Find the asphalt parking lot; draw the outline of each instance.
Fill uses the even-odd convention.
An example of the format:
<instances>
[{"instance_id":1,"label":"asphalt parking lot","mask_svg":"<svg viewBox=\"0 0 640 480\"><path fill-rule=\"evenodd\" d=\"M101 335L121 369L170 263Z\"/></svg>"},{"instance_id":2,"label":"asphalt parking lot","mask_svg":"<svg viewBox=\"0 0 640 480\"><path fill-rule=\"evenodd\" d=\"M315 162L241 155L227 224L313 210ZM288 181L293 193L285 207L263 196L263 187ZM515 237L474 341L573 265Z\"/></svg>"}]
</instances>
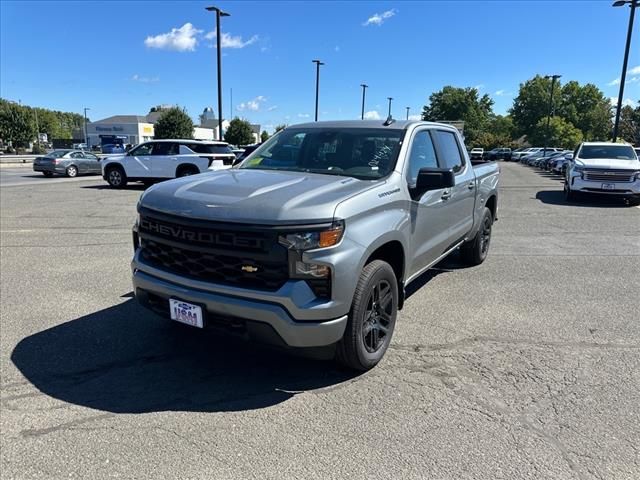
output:
<instances>
[{"instance_id":1,"label":"asphalt parking lot","mask_svg":"<svg viewBox=\"0 0 640 480\"><path fill-rule=\"evenodd\" d=\"M519 164L501 163L503 173L499 213L489 257L479 268L459 268L454 257L421 277L402 311L390 350L379 367L356 377L329 364L292 357L174 326L139 308L131 297L129 262L132 252L130 231L142 186L114 192L101 179L10 181L0 189L1 213L1 478L245 478L632 479L640 477L640 209L619 201L598 199L569 205L563 199L561 182Z\"/></svg>"}]
</instances>

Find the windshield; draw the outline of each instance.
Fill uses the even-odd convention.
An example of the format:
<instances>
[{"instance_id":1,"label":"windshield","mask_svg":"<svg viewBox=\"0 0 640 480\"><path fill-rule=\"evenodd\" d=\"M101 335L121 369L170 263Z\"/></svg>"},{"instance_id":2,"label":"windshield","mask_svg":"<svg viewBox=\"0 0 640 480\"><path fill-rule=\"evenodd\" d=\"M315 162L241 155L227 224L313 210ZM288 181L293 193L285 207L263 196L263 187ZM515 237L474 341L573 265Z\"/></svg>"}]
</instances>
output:
<instances>
[{"instance_id":1,"label":"windshield","mask_svg":"<svg viewBox=\"0 0 640 480\"><path fill-rule=\"evenodd\" d=\"M632 160L636 160L637 157L632 147L627 145L586 145L581 148L579 155L579 158L586 159L609 159Z\"/></svg>"},{"instance_id":2,"label":"windshield","mask_svg":"<svg viewBox=\"0 0 640 480\"><path fill-rule=\"evenodd\" d=\"M50 158L60 158L64 156L65 154L69 153L69 150L55 150L53 151L48 153L46 156Z\"/></svg>"},{"instance_id":3,"label":"windshield","mask_svg":"<svg viewBox=\"0 0 640 480\"><path fill-rule=\"evenodd\" d=\"M260 169L298 171L347 176L363 179L377 179L387 175L394 169L400 148L404 130L393 129L339 128L288 128L268 140L240 164L239 169Z\"/></svg>"}]
</instances>

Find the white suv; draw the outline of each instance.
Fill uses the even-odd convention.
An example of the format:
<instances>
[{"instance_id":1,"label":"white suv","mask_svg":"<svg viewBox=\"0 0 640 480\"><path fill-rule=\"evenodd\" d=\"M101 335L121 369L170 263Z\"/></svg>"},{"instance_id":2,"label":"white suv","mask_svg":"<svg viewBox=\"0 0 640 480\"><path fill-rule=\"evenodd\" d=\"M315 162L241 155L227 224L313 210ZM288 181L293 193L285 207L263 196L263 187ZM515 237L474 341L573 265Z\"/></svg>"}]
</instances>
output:
<instances>
[{"instance_id":1,"label":"white suv","mask_svg":"<svg viewBox=\"0 0 640 480\"><path fill-rule=\"evenodd\" d=\"M627 144L596 142L583 142L577 149L575 154L567 166L564 189L567 200L574 200L579 193L594 193L621 196L634 203L640 202L640 162L633 148Z\"/></svg>"},{"instance_id":2,"label":"white suv","mask_svg":"<svg viewBox=\"0 0 640 480\"><path fill-rule=\"evenodd\" d=\"M140 144L135 147L125 154L106 157L102 163L102 171L103 177L113 188L122 188L130 181L141 181L148 182L173 178L201 173L206 171L230 168L236 158L228 144L224 142L218 142L191 140L155 140Z\"/></svg>"}]
</instances>

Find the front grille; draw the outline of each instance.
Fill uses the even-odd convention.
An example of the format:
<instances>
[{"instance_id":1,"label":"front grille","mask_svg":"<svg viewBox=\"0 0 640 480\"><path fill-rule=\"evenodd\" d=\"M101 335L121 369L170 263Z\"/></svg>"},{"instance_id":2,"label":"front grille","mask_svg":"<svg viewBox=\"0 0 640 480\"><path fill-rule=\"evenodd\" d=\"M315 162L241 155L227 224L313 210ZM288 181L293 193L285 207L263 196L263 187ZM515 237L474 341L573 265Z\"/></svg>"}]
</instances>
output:
<instances>
[{"instance_id":1,"label":"front grille","mask_svg":"<svg viewBox=\"0 0 640 480\"><path fill-rule=\"evenodd\" d=\"M198 280L226 285L272 291L278 290L289 278L288 251L277 242L277 231L267 228L261 229L244 225L227 224L148 214L143 212L140 217L138 228L141 256L150 265L165 271Z\"/></svg>"},{"instance_id":2,"label":"front grille","mask_svg":"<svg viewBox=\"0 0 640 480\"><path fill-rule=\"evenodd\" d=\"M143 258L153 266L169 272L199 280L215 283L274 291L279 289L288 279L288 264L284 262L271 262L265 261L257 262L250 258L245 258L237 256L213 254L151 240L143 237L141 241L141 253ZM249 270L256 268L256 272L244 271L243 266Z\"/></svg>"},{"instance_id":3,"label":"front grille","mask_svg":"<svg viewBox=\"0 0 640 480\"><path fill-rule=\"evenodd\" d=\"M616 183L633 182L634 180L635 173L627 170L585 170L584 175L584 179L590 181L596 181Z\"/></svg>"}]
</instances>

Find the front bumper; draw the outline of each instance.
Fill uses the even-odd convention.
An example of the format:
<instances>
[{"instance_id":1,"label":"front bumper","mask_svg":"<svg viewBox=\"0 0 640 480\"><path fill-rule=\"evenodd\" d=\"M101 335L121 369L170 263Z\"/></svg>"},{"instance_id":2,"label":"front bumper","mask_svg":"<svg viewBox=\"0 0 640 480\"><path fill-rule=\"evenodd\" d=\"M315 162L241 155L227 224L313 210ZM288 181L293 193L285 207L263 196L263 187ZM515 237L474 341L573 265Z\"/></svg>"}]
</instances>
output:
<instances>
[{"instance_id":1,"label":"front bumper","mask_svg":"<svg viewBox=\"0 0 640 480\"><path fill-rule=\"evenodd\" d=\"M169 315L168 300L174 298L202 306L205 314L205 326L226 326L251 339L278 346L293 347L321 347L334 344L342 338L347 322L347 315L324 321L295 321L283 306L263 301L209 292L172 283L134 268L133 277L133 284L136 297L142 305L160 314Z\"/></svg>"},{"instance_id":2,"label":"front bumper","mask_svg":"<svg viewBox=\"0 0 640 480\"><path fill-rule=\"evenodd\" d=\"M594 193L626 197L640 197L640 179L633 182L614 182L592 181L584 180L578 175L571 175L570 184L571 191L586 193ZM602 187L605 185L613 185L613 189L606 189Z\"/></svg>"}]
</instances>

